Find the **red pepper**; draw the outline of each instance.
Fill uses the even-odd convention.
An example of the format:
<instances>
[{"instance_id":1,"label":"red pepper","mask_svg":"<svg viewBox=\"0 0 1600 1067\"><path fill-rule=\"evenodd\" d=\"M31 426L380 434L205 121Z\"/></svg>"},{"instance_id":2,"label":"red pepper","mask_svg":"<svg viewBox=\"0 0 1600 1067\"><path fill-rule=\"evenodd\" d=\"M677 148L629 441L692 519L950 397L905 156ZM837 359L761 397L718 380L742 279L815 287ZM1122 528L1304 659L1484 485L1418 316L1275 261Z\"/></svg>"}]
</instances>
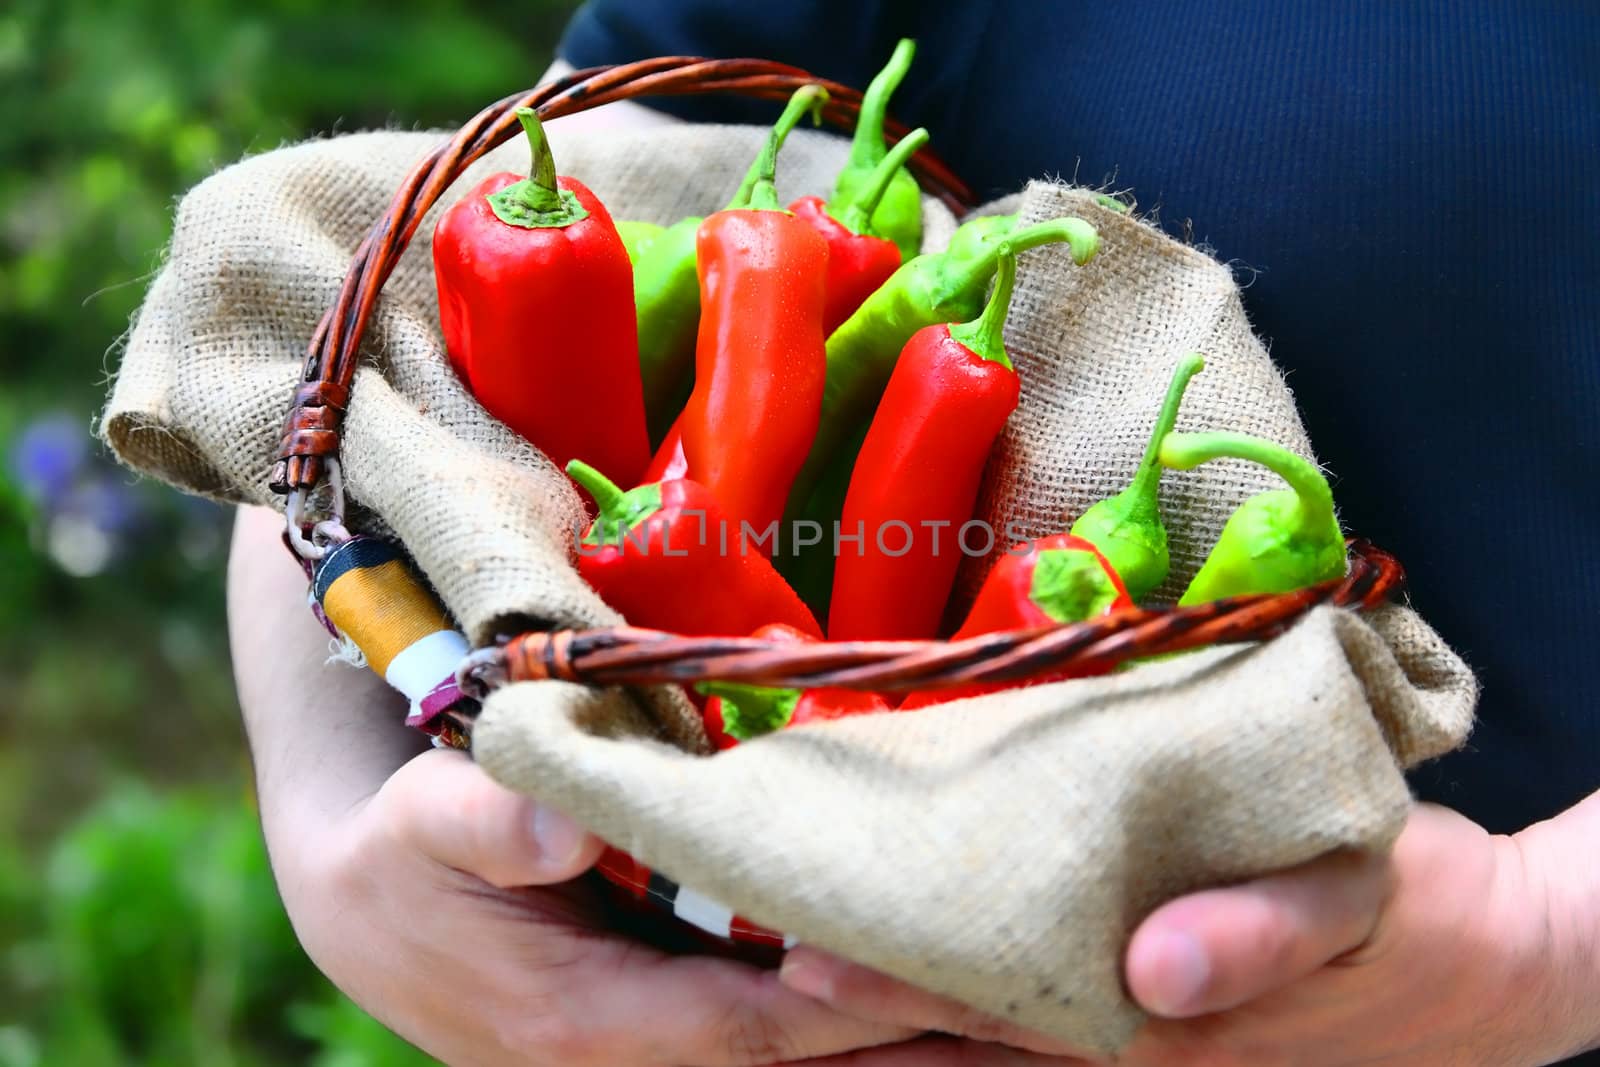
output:
<instances>
[{"instance_id":1,"label":"red pepper","mask_svg":"<svg viewBox=\"0 0 1600 1067\"><path fill-rule=\"evenodd\" d=\"M533 151L532 177L525 179L509 172L491 175L442 216L435 231L433 249L443 334L451 364L484 407L562 466L581 455L615 478L631 485L649 461L632 292L632 273L626 250L605 207L581 182L558 177L536 114L525 108L518 112Z\"/></svg>"},{"instance_id":2,"label":"red pepper","mask_svg":"<svg viewBox=\"0 0 1600 1067\"><path fill-rule=\"evenodd\" d=\"M742 740L780 729L872 713L894 710L890 702L878 693L840 688L818 688L802 690L712 681L700 683L696 688L708 697L703 714L707 731L717 749L732 748ZM771 624L757 629L752 636L782 642L807 642L815 639L811 635L784 624Z\"/></svg>"},{"instance_id":3,"label":"red pepper","mask_svg":"<svg viewBox=\"0 0 1600 1067\"><path fill-rule=\"evenodd\" d=\"M930 638L936 636L961 555L959 532L971 516L988 453L1019 399L1019 381L1003 346L1002 331L1015 279L1015 259L1009 245L1002 244L994 290L981 316L970 323L926 327L913 335L900 354L856 461L845 500L829 618L829 636L841 640ZM859 535L853 547L843 539Z\"/></svg>"},{"instance_id":4,"label":"red pepper","mask_svg":"<svg viewBox=\"0 0 1600 1067\"><path fill-rule=\"evenodd\" d=\"M822 633L810 611L760 552L741 550L735 530L722 540L728 517L712 494L697 483L685 479L644 485L626 492L584 462L571 461L567 473L595 498L600 512L579 546L578 569L584 579L633 625L696 636L746 634L767 623L782 622L817 638Z\"/></svg>"},{"instance_id":5,"label":"red pepper","mask_svg":"<svg viewBox=\"0 0 1600 1067\"><path fill-rule=\"evenodd\" d=\"M1056 622L1075 622L1135 607L1122 579L1093 542L1064 532L1013 547L990 571L964 622L951 639L959 640L987 633L1040 626ZM1019 683L985 683L911 694L899 707L908 710L1007 688ZM1032 684L1107 672L1108 668L1085 671L1062 671L1027 681Z\"/></svg>"},{"instance_id":6,"label":"red pepper","mask_svg":"<svg viewBox=\"0 0 1600 1067\"><path fill-rule=\"evenodd\" d=\"M720 501L734 524L748 523L758 539L781 518L790 485L808 453L816 431L822 400L825 359L822 324L828 243L804 221L779 209L773 179L778 139L776 130L766 144L746 208L718 211L702 223L696 240L701 302L694 388L680 419L688 477L703 484ZM818 86L805 86L790 99L790 109L817 107L827 96ZM761 545L769 553L776 538Z\"/></svg>"},{"instance_id":7,"label":"red pepper","mask_svg":"<svg viewBox=\"0 0 1600 1067\"><path fill-rule=\"evenodd\" d=\"M687 460L684 454L682 434L682 414L674 421L651 460L641 479L645 483L675 480L686 476L688 468Z\"/></svg>"},{"instance_id":8,"label":"red pepper","mask_svg":"<svg viewBox=\"0 0 1600 1067\"><path fill-rule=\"evenodd\" d=\"M893 179L908 158L928 141L927 129L918 128L902 138L873 171L870 186L862 198L852 201L840 216L832 215L821 196L802 197L790 204L790 210L817 230L829 244L823 334L830 335L901 266L900 247L870 229L870 220Z\"/></svg>"}]
</instances>

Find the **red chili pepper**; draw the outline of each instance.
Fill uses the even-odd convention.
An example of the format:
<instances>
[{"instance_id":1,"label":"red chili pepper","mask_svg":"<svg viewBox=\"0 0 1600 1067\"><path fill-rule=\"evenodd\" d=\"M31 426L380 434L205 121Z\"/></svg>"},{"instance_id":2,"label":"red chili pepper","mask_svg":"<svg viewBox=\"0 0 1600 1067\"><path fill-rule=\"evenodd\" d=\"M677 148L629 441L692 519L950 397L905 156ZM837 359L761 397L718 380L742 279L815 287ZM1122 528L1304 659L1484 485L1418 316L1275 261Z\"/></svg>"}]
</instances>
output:
<instances>
[{"instance_id":1,"label":"red chili pepper","mask_svg":"<svg viewBox=\"0 0 1600 1067\"><path fill-rule=\"evenodd\" d=\"M742 550L729 519L713 495L698 483L684 479L643 485L626 492L586 463L571 461L566 472L595 498L600 511L580 545L577 568L584 579L633 625L668 630L687 635L742 635L771 622L786 623L817 638L822 632L808 609L760 552Z\"/></svg>"},{"instance_id":2,"label":"red chili pepper","mask_svg":"<svg viewBox=\"0 0 1600 1067\"><path fill-rule=\"evenodd\" d=\"M486 409L561 465L581 455L613 477L631 485L649 461L632 292L632 273L626 250L605 207L582 183L567 177L558 178L536 113L524 108L518 112L533 151L532 176L526 179L511 173L492 174L442 216L435 231L433 249L443 333L452 366Z\"/></svg>"},{"instance_id":3,"label":"red chili pepper","mask_svg":"<svg viewBox=\"0 0 1600 1067\"><path fill-rule=\"evenodd\" d=\"M780 519L790 486L815 437L822 399L825 359L822 324L828 244L802 220L780 209L773 181L778 140L776 132L767 141L746 207L711 214L701 226L696 240L701 302L694 388L680 419L689 478L702 483L721 503L735 525L747 522L759 537ZM817 86L805 86L791 98L789 109L818 107L827 95Z\"/></svg>"},{"instance_id":4,"label":"red chili pepper","mask_svg":"<svg viewBox=\"0 0 1600 1067\"><path fill-rule=\"evenodd\" d=\"M1064 532L1013 547L991 570L961 627L951 639L959 640L987 633L1045 625L1055 622L1074 622L1136 607L1121 578L1092 541ZM910 694L900 706L903 711L1012 687L1017 683L988 683ZM1063 671L1028 680L1027 685L1108 672L1109 667L1085 671Z\"/></svg>"},{"instance_id":5,"label":"red chili pepper","mask_svg":"<svg viewBox=\"0 0 1600 1067\"><path fill-rule=\"evenodd\" d=\"M970 323L926 327L911 337L898 359L856 461L845 500L829 618L829 636L842 640L924 638L936 636L961 555L958 532L971 516L984 466L999 432L1018 403L1020 384L1004 348L1002 333L1015 278L1015 255L1002 243L994 290L981 316ZM843 538L861 535L852 552Z\"/></svg>"},{"instance_id":6,"label":"red chili pepper","mask_svg":"<svg viewBox=\"0 0 1600 1067\"><path fill-rule=\"evenodd\" d=\"M874 692L837 688L794 689L712 681L700 683L695 687L708 697L703 715L707 731L718 749L733 747L742 740L780 729L860 715L893 710L893 705L884 697ZM785 624L770 624L756 630L752 636L783 642L808 642L815 639L810 635Z\"/></svg>"},{"instance_id":7,"label":"red chili pepper","mask_svg":"<svg viewBox=\"0 0 1600 1067\"><path fill-rule=\"evenodd\" d=\"M822 197L805 196L791 203L790 210L818 231L828 243L828 261L825 291L824 334L829 335L899 268L901 261L900 249L893 241L874 233L869 223L885 193L907 159L929 140L926 129L919 128L903 137L873 171L870 186L860 200L853 200L839 216L830 213Z\"/></svg>"},{"instance_id":8,"label":"red chili pepper","mask_svg":"<svg viewBox=\"0 0 1600 1067\"><path fill-rule=\"evenodd\" d=\"M641 478L642 483L668 481L682 478L687 475L688 465L684 452L682 434L682 414L675 420L660 444Z\"/></svg>"}]
</instances>

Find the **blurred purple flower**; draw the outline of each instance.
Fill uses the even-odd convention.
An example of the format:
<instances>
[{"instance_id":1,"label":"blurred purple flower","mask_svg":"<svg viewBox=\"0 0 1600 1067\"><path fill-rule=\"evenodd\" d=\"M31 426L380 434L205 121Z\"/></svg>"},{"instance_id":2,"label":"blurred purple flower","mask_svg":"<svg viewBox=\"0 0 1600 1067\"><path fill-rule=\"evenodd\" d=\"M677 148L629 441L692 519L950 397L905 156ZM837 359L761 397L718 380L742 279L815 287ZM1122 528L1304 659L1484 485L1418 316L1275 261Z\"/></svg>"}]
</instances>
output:
<instances>
[{"instance_id":1,"label":"blurred purple flower","mask_svg":"<svg viewBox=\"0 0 1600 1067\"><path fill-rule=\"evenodd\" d=\"M88 457L90 444L88 427L82 418L65 412L55 412L40 417L29 424L15 441L10 456L12 470L18 485L29 497L47 507L52 507L69 490Z\"/></svg>"},{"instance_id":2,"label":"blurred purple flower","mask_svg":"<svg viewBox=\"0 0 1600 1067\"><path fill-rule=\"evenodd\" d=\"M110 474L99 474L78 484L59 502L58 513L71 515L90 522L109 535L127 531L141 516L141 506L134 489L114 472Z\"/></svg>"}]
</instances>

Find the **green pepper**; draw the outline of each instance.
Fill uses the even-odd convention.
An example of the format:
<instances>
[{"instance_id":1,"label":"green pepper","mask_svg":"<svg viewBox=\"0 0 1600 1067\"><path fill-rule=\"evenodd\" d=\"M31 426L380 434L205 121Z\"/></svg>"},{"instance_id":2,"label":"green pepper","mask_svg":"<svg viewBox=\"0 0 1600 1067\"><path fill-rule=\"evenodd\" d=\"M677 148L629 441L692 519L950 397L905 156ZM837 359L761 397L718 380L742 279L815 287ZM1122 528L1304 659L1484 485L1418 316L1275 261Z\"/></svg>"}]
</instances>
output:
<instances>
[{"instance_id":1,"label":"green pepper","mask_svg":"<svg viewBox=\"0 0 1600 1067\"><path fill-rule=\"evenodd\" d=\"M634 290L639 346L639 358L651 447L658 446L691 389L694 351L699 317L699 286L695 262L696 235L703 217L687 217L665 228L634 263Z\"/></svg>"},{"instance_id":2,"label":"green pepper","mask_svg":"<svg viewBox=\"0 0 1600 1067\"><path fill-rule=\"evenodd\" d=\"M1201 354L1192 353L1184 357L1176 368L1145 452L1130 484L1121 493L1090 506L1071 527L1069 532L1094 544L1123 580L1131 597L1138 602L1163 583L1171 566L1166 532L1160 516L1158 493L1160 473L1159 451L1161 443L1172 431L1182 398L1190 379L1205 366Z\"/></svg>"},{"instance_id":3,"label":"green pepper","mask_svg":"<svg viewBox=\"0 0 1600 1067\"><path fill-rule=\"evenodd\" d=\"M945 250L946 254L963 258L978 254L986 247L995 245L1015 227L1018 218L1015 214L983 216L970 219L955 230Z\"/></svg>"},{"instance_id":4,"label":"green pepper","mask_svg":"<svg viewBox=\"0 0 1600 1067\"><path fill-rule=\"evenodd\" d=\"M816 613L827 612L835 560L831 538L842 511L856 457L901 351L916 332L931 325L975 320L984 308L988 284L997 267L1002 238L1015 253L1062 240L1068 244L1075 263L1085 264L1098 250L1098 234L1088 222L1069 216L1014 230L1015 216L995 216L974 220L959 228L947 252L921 255L901 266L828 340L824 397L818 430L806 462L793 484L785 515L791 531L795 522L812 522L822 535L821 543L774 556L774 563Z\"/></svg>"},{"instance_id":5,"label":"green pepper","mask_svg":"<svg viewBox=\"0 0 1600 1067\"><path fill-rule=\"evenodd\" d=\"M1271 442L1238 433L1169 433L1159 446L1159 461L1164 467L1187 470L1217 458L1241 458L1267 467L1286 481L1290 488L1265 492L1249 498L1231 515L1205 561L1179 601L1181 607L1233 596L1288 592L1343 576L1348 568L1345 540L1335 515L1331 488L1315 464Z\"/></svg>"},{"instance_id":6,"label":"green pepper","mask_svg":"<svg viewBox=\"0 0 1600 1067\"><path fill-rule=\"evenodd\" d=\"M658 238L665 228L658 224L640 221L615 219L615 227L624 244L630 261L636 269L641 255Z\"/></svg>"},{"instance_id":7,"label":"green pepper","mask_svg":"<svg viewBox=\"0 0 1600 1067\"><path fill-rule=\"evenodd\" d=\"M888 153L884 135L884 125L889 99L901 83L915 55L915 41L901 39L888 63L872 80L863 95L848 159L838 178L826 211L835 218L844 221L851 208L870 194L873 184L873 173ZM904 167L898 170L871 217L871 232L890 240L899 248L902 260L909 260L920 252L922 229L921 191L916 181Z\"/></svg>"},{"instance_id":8,"label":"green pepper","mask_svg":"<svg viewBox=\"0 0 1600 1067\"><path fill-rule=\"evenodd\" d=\"M795 482L789 499L791 516L799 514L829 465L844 458L842 445L871 418L900 353L913 334L930 325L974 320L983 309L988 283L998 264L1000 224L994 223L987 233L975 229L959 250L917 256L902 266L828 338L825 390L818 430L806 463ZM1098 234L1090 224L1073 216L1044 222L1005 235L1015 254L1049 243L1066 241L1077 264L1086 263L1098 250Z\"/></svg>"},{"instance_id":9,"label":"green pepper","mask_svg":"<svg viewBox=\"0 0 1600 1067\"><path fill-rule=\"evenodd\" d=\"M653 450L666 436L691 391L700 307L700 291L696 260L696 239L703 217L693 216L679 220L661 231L634 262L634 287L640 366L650 443ZM760 155L750 166L728 209L745 207L761 171ZM807 108L787 108L772 130L779 148ZM814 121L821 111L812 106Z\"/></svg>"}]
</instances>

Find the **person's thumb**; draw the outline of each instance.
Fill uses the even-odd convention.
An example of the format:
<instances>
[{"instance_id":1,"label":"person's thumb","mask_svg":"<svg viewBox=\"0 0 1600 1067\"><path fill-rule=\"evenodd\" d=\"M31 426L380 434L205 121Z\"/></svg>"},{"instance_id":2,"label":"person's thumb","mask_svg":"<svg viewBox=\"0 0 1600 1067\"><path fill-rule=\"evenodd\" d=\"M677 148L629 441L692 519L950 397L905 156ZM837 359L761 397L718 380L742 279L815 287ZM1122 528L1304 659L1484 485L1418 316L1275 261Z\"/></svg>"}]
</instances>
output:
<instances>
[{"instance_id":1,"label":"person's thumb","mask_svg":"<svg viewBox=\"0 0 1600 1067\"><path fill-rule=\"evenodd\" d=\"M1127 984L1136 1001L1154 1015L1181 1019L1231 1009L1297 980L1362 944L1373 932L1390 883L1388 857L1339 852L1290 871L1229 888L1205 891L1171 901L1151 914L1134 933L1125 958Z\"/></svg>"},{"instance_id":2,"label":"person's thumb","mask_svg":"<svg viewBox=\"0 0 1600 1067\"><path fill-rule=\"evenodd\" d=\"M372 814L401 841L439 864L471 874L500 888L560 883L576 877L594 864L605 845L562 814L493 782L469 757L458 751L438 749L420 754L397 771L374 797Z\"/></svg>"}]
</instances>

